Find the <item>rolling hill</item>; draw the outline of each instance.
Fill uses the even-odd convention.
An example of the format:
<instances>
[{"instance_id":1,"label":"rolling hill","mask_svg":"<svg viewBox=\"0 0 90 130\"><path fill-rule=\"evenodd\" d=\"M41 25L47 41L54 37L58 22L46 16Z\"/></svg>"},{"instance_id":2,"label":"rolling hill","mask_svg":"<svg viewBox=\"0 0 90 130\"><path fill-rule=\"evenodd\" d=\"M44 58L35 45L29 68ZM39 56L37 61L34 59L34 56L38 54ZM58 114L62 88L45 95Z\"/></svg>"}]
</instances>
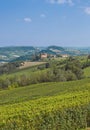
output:
<instances>
[{"instance_id":1,"label":"rolling hill","mask_svg":"<svg viewBox=\"0 0 90 130\"><path fill-rule=\"evenodd\" d=\"M49 130L61 130L72 130L77 128L77 130L86 130L86 124L89 128L90 124L89 122L90 120L90 93L90 81L89 77L84 79L75 81L64 82L60 82L42 83L34 85L29 85L24 87L7 89L8 90L1 90L0 93L0 126L1 130L8 130L6 129L12 130L16 130L20 129L25 130L44 130L42 129ZM21 70L21 72L16 72L17 74L19 73L28 72L29 74L29 68L27 69ZM13 74L12 72L11 77Z\"/></svg>"},{"instance_id":2,"label":"rolling hill","mask_svg":"<svg viewBox=\"0 0 90 130\"><path fill-rule=\"evenodd\" d=\"M33 55L43 53L45 53L53 55L62 54L66 54L74 56L79 55L85 55L89 54L90 50L90 48L75 48L67 47L69 48L65 47L58 46L52 45L54 46L45 47L41 47L25 46L19 46L11 47L13 46L9 47L0 47L0 64L3 63L8 62L12 61L10 62L17 61L21 61L32 60Z\"/></svg>"},{"instance_id":3,"label":"rolling hill","mask_svg":"<svg viewBox=\"0 0 90 130\"><path fill-rule=\"evenodd\" d=\"M48 83L33 85L22 88L17 88L12 90L8 90L0 91L0 126L1 130L8 130L6 129L12 130L16 130L20 129L25 130L36 130L38 129L43 130L44 128L47 130L51 129L53 130L57 128L62 130L67 128L67 130L77 129L80 130L85 130L86 125L87 122L88 124L89 127L89 111L87 111L87 108L90 102L90 96L89 98L90 92L90 82L89 78L84 80L76 81L72 82L60 83ZM86 114L87 116L87 121L86 123ZM73 121L73 115L75 119ZM88 114L85 113L88 112Z\"/></svg>"},{"instance_id":4,"label":"rolling hill","mask_svg":"<svg viewBox=\"0 0 90 130\"><path fill-rule=\"evenodd\" d=\"M43 73L47 73L49 69L50 68L44 69L39 69L40 65L38 65L39 70L38 68L37 70L37 65L33 67L29 67L18 70L9 74L5 74L0 76L0 85L4 86L8 84L8 87L5 89L1 89L0 92L0 130L86 130L88 126L89 128L90 126L90 77L89 79L90 72L89 74L90 67L84 69L84 73L85 77L80 80L71 81L65 82L45 82L45 78L49 79L48 78L49 72L48 75L43 75ZM52 64L54 62L59 65L57 66L60 67L63 63L65 66L65 61L63 60L59 62L54 61L50 63ZM39 81L39 76L41 76L44 83L36 82ZM22 86L17 86L16 81L19 85L20 83L20 77L22 80L21 79ZM28 82L29 81L30 83L32 79L32 84L26 85L24 84ZM36 76L37 80L36 81L34 76ZM10 82L13 83L10 87ZM54 66L56 64L53 64L53 68ZM78 62L74 62L77 63L78 65Z\"/></svg>"}]
</instances>

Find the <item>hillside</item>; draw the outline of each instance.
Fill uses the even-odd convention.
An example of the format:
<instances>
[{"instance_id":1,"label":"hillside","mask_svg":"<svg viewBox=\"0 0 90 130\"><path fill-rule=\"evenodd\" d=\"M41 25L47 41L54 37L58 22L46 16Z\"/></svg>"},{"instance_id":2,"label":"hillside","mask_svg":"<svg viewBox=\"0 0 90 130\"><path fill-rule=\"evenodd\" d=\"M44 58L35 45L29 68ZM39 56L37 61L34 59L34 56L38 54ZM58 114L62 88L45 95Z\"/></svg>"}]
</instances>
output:
<instances>
[{"instance_id":1,"label":"hillside","mask_svg":"<svg viewBox=\"0 0 90 130\"><path fill-rule=\"evenodd\" d=\"M33 85L22 88L17 88L12 90L8 90L0 91L0 114L1 112L0 124L1 130L5 129L14 130L12 129L19 130L17 129L30 130L35 130L39 129L42 130L45 126L45 130L49 130L49 125L52 130L56 130L57 124L63 124L59 126L58 125L58 130L60 129L62 130L66 128L67 126L67 130L71 130L74 128L78 128L78 130L83 130L79 128L83 128L84 129L86 125L85 118L86 114L85 113L88 103L90 103L90 97L89 99L90 89L90 79L87 79L83 80L70 82L60 83L49 83ZM88 116L87 121L89 121L89 110L88 112ZM76 119L72 120L72 116L76 117L74 118ZM60 120L55 120L58 118ZM78 125L75 125L75 121L76 123ZM76 116L78 113L78 117ZM66 121L68 120L68 123ZM62 117L63 114L63 119ZM69 121L68 118L70 119ZM53 123L52 121L53 118ZM41 126L42 123L42 128ZM69 126L68 125L69 122Z\"/></svg>"},{"instance_id":2,"label":"hillside","mask_svg":"<svg viewBox=\"0 0 90 130\"><path fill-rule=\"evenodd\" d=\"M54 46L44 47L39 47L27 46L23 46L7 47L0 47L0 65L2 65L4 63L18 61L27 61L27 60L31 61L35 55L41 54L42 53L46 53L52 55L56 55L60 54L61 55L65 54L73 56L84 55L86 55L90 53L90 48L77 48L73 47L75 48L68 47L64 47L58 46L52 45ZM40 58L39 59L40 61Z\"/></svg>"},{"instance_id":3,"label":"hillside","mask_svg":"<svg viewBox=\"0 0 90 130\"><path fill-rule=\"evenodd\" d=\"M1 75L0 78L0 126L1 130L20 130L18 129L25 130L86 130L88 126L89 128L90 126L90 77L89 79L90 72L89 61L89 59L87 63L86 57L82 57L74 58L76 57L71 57L67 59L64 59L52 60L47 64L43 62L41 65L39 61L34 67L33 64L36 62L32 62L32 66L31 65L30 67L31 63L27 65L27 61L23 69L22 68L14 71L14 72ZM84 74L83 76L83 72L84 70Z\"/></svg>"},{"instance_id":4,"label":"hillside","mask_svg":"<svg viewBox=\"0 0 90 130\"><path fill-rule=\"evenodd\" d=\"M29 100L33 100L43 97L47 97L51 96L60 95L72 93L79 91L83 91L84 92L85 90L90 91L90 85L89 87L90 81L90 79L86 79L78 81L66 82L59 82L53 83L55 82L49 83L43 83L34 85L26 86L22 88L21 86L21 88L17 88L9 90L0 91L0 105L11 104L15 103L24 102Z\"/></svg>"},{"instance_id":5,"label":"hillside","mask_svg":"<svg viewBox=\"0 0 90 130\"><path fill-rule=\"evenodd\" d=\"M60 54L65 53L65 49L63 47L57 46L49 46L47 49L47 51L52 51L52 53Z\"/></svg>"},{"instance_id":6,"label":"hillside","mask_svg":"<svg viewBox=\"0 0 90 130\"><path fill-rule=\"evenodd\" d=\"M0 47L0 62L8 62L21 56L23 56L29 54L29 57L34 51L35 53L35 48L31 46L17 46L13 47Z\"/></svg>"},{"instance_id":7,"label":"hillside","mask_svg":"<svg viewBox=\"0 0 90 130\"><path fill-rule=\"evenodd\" d=\"M66 58L62 59L62 58L58 60L51 60L47 62L23 62L23 65L18 68L16 66L19 64L15 63L10 63L1 67L0 68L0 72L2 76L0 78L0 89L5 89L18 87L27 86L27 85L40 83L47 82L58 82L63 81L61 82L69 81L78 80L82 79L84 75L83 74L83 70L82 68L83 64L81 64L79 60L75 58L69 57L71 58L64 59ZM20 65L22 64L21 62Z\"/></svg>"},{"instance_id":8,"label":"hillside","mask_svg":"<svg viewBox=\"0 0 90 130\"><path fill-rule=\"evenodd\" d=\"M49 50L58 50L62 51L66 50L62 47L53 45L54 46L50 46L46 48Z\"/></svg>"},{"instance_id":9,"label":"hillside","mask_svg":"<svg viewBox=\"0 0 90 130\"><path fill-rule=\"evenodd\" d=\"M90 67L88 67L84 69L84 73L85 77L90 77Z\"/></svg>"}]
</instances>

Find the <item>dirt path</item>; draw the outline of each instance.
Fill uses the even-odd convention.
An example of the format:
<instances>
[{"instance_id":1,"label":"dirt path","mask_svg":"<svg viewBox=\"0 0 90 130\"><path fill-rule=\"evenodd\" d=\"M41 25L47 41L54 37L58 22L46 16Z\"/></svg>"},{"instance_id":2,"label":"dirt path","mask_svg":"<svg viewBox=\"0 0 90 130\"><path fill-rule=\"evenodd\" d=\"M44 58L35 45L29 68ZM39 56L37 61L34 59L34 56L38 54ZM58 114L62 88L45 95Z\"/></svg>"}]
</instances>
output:
<instances>
[{"instance_id":1,"label":"dirt path","mask_svg":"<svg viewBox=\"0 0 90 130\"><path fill-rule=\"evenodd\" d=\"M24 62L23 66L18 67L21 69L31 67L36 65L40 65L46 63L44 62Z\"/></svg>"}]
</instances>

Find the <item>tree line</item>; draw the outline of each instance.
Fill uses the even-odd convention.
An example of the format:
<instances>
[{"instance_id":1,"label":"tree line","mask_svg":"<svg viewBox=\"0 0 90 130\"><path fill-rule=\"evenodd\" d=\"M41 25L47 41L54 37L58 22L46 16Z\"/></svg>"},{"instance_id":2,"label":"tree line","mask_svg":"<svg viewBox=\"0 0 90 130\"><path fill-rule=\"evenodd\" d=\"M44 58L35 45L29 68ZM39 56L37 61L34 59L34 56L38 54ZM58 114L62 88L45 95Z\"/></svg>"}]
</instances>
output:
<instances>
[{"instance_id":1,"label":"tree line","mask_svg":"<svg viewBox=\"0 0 90 130\"><path fill-rule=\"evenodd\" d=\"M82 66L79 60L78 60L74 58L71 57L66 60L62 61L57 61L57 62L55 61L47 63L44 65L37 66L37 70L34 72L30 74L24 74L17 76L2 78L4 77L0 77L0 87L3 88L12 88L26 86L32 84L47 82L56 82L63 81L61 82L67 81L78 80L84 78Z\"/></svg>"}]
</instances>

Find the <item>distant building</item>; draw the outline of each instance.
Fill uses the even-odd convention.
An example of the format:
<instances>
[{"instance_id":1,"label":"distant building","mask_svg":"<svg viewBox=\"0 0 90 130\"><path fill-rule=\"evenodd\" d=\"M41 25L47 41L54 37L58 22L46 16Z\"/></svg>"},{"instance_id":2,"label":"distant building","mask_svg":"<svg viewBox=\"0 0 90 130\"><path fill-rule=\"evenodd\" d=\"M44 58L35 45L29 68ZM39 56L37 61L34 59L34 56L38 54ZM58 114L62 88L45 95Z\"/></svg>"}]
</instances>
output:
<instances>
[{"instance_id":1,"label":"distant building","mask_svg":"<svg viewBox=\"0 0 90 130\"><path fill-rule=\"evenodd\" d=\"M41 59L47 58L48 56L48 54L46 53L42 53L41 55Z\"/></svg>"},{"instance_id":2,"label":"distant building","mask_svg":"<svg viewBox=\"0 0 90 130\"><path fill-rule=\"evenodd\" d=\"M67 54L63 54L62 56L63 58L67 58L69 56Z\"/></svg>"}]
</instances>

